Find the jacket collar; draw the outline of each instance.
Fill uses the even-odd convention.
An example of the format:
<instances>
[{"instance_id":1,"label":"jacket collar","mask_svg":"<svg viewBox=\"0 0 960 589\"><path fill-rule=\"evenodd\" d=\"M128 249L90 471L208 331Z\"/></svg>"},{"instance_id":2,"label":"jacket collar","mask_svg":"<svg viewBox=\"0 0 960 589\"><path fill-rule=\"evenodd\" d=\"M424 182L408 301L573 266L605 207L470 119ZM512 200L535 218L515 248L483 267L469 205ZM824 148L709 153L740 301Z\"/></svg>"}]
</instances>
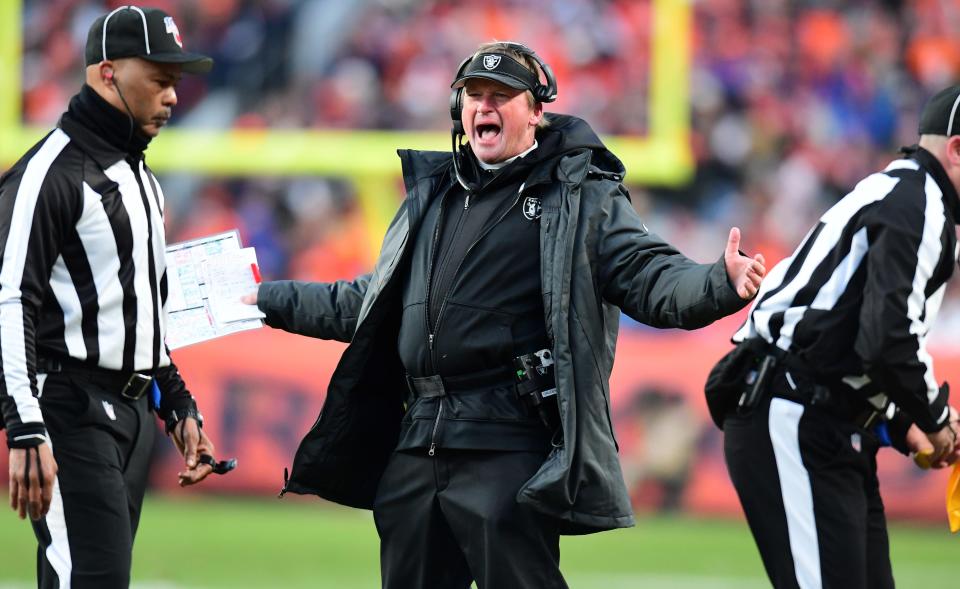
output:
<instances>
[{"instance_id":1,"label":"jacket collar","mask_svg":"<svg viewBox=\"0 0 960 589\"><path fill-rule=\"evenodd\" d=\"M130 156L140 160L151 139L139 127L132 123L131 118L125 113L115 108L89 86L85 84L71 100L67 110L62 116L58 125L79 147L105 169Z\"/></svg>"},{"instance_id":2,"label":"jacket collar","mask_svg":"<svg viewBox=\"0 0 960 589\"><path fill-rule=\"evenodd\" d=\"M955 224L960 224L960 198L957 191L940 162L933 154L918 145L901 148L902 152L919 163L933 178L943 193L945 204L953 216Z\"/></svg>"}]
</instances>

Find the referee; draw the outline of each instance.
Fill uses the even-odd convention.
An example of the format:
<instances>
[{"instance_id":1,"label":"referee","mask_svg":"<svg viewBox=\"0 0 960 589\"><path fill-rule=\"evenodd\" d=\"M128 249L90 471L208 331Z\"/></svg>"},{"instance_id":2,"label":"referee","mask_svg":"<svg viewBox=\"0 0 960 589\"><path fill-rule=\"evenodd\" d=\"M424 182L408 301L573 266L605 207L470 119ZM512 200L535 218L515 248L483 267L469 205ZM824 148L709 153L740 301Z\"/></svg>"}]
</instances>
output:
<instances>
[{"instance_id":1,"label":"referee","mask_svg":"<svg viewBox=\"0 0 960 589\"><path fill-rule=\"evenodd\" d=\"M0 180L0 401L10 455L10 503L23 519L29 513L39 543L37 568L39 587L109 588L129 586L132 547L146 483L155 427L150 408L157 410L186 461L179 478L181 486L200 482L212 471L214 446L200 428L202 419L164 344L167 289L162 189L144 161L144 150L169 119L181 73L208 72L211 59L184 51L176 22L161 10L124 6L98 18L91 27L85 49L86 85L74 96L56 128L31 149Z\"/></svg>"},{"instance_id":2,"label":"referee","mask_svg":"<svg viewBox=\"0 0 960 589\"><path fill-rule=\"evenodd\" d=\"M957 261L956 223L960 222L960 86L953 86L934 96L921 113L919 144L902 150L906 156L863 180L822 217L793 255L774 267L764 282L745 325L734 335L734 341L754 352L755 363L738 407L728 412L724 424L726 462L771 582L777 588L894 588L885 518L876 472L877 447L891 443L904 453L928 450L935 468L958 459L956 413L948 403L948 385L936 382L926 340Z\"/></svg>"}]
</instances>

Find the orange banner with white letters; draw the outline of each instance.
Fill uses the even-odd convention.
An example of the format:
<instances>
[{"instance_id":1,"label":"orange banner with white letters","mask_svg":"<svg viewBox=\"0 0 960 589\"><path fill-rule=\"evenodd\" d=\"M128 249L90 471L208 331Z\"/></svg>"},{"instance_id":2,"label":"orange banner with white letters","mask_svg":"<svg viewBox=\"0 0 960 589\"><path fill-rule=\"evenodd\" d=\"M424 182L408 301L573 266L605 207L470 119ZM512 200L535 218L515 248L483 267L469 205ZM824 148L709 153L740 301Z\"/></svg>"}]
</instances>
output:
<instances>
[{"instance_id":1,"label":"orange banner with white letters","mask_svg":"<svg viewBox=\"0 0 960 589\"><path fill-rule=\"evenodd\" d=\"M180 490L176 484L181 461L170 442L160 433L151 477L153 487L184 495L197 492L237 492L267 495L277 493L283 485L283 469L290 466L299 441L317 418L329 380L345 344L296 336L266 328L195 345L175 352L175 359L189 387L199 401L208 432L217 447L218 458L238 457L239 467L227 476L215 476L196 489ZM611 382L612 410L624 471L638 510L681 509L695 512L736 514L741 511L725 468L722 453L722 433L710 423L701 388L713 363L729 349L729 335L737 328L739 319L729 318L709 328L695 332L663 331L624 325L618 342L615 367ZM944 491L948 472L923 472L894 450L884 449L879 460L885 506L890 516L942 520ZM934 351L938 379L960 383L960 351ZM6 477L6 454L0 452L0 476Z\"/></svg>"}]
</instances>

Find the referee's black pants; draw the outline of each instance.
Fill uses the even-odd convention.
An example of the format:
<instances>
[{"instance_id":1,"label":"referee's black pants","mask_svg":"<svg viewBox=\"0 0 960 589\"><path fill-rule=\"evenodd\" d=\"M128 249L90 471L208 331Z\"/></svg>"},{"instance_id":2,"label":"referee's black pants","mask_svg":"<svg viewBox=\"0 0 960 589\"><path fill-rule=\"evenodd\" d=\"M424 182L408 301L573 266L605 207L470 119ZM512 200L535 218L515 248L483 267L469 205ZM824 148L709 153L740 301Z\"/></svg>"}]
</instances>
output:
<instances>
[{"instance_id":1,"label":"referee's black pants","mask_svg":"<svg viewBox=\"0 0 960 589\"><path fill-rule=\"evenodd\" d=\"M879 444L872 434L820 408L774 396L763 401L748 415L729 414L724 423L724 449L728 469L771 582L777 589L885 589L894 587L885 517L876 474L876 454Z\"/></svg>"},{"instance_id":2,"label":"referee's black pants","mask_svg":"<svg viewBox=\"0 0 960 589\"><path fill-rule=\"evenodd\" d=\"M374 516L381 542L381 573L383 589L467 589L474 579L480 589L550 589L567 587L559 568L559 532L557 523L516 501L517 491L542 466L545 456L542 452L465 450L441 449L431 458L425 449L398 451L393 454L379 485L374 507Z\"/></svg>"},{"instance_id":3,"label":"referee's black pants","mask_svg":"<svg viewBox=\"0 0 960 589\"><path fill-rule=\"evenodd\" d=\"M38 376L41 408L58 468L52 503L48 515L32 524L39 543L37 563L38 588L45 589L63 587L108 589L129 587L132 550L148 475L148 466L156 425L145 396L135 401L125 399L118 394L94 383L86 375L60 372Z\"/></svg>"}]
</instances>

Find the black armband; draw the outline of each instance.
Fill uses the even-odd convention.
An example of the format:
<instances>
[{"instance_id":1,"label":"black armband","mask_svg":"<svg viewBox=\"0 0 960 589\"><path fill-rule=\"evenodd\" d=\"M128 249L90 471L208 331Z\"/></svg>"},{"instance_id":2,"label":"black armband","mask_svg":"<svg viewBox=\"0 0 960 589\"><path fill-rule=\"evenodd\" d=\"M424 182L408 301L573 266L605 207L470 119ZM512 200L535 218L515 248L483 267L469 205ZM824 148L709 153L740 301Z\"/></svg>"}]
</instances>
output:
<instances>
[{"instance_id":1,"label":"black armband","mask_svg":"<svg viewBox=\"0 0 960 589\"><path fill-rule=\"evenodd\" d=\"M7 429L7 446L11 449L22 449L35 447L47 442L47 437L45 427L43 423L29 423L17 425Z\"/></svg>"},{"instance_id":2,"label":"black armband","mask_svg":"<svg viewBox=\"0 0 960 589\"><path fill-rule=\"evenodd\" d=\"M911 450L907 444L907 433L910 427L913 423L909 415L897 408L893 416L886 421L890 440L892 447L905 456L910 456Z\"/></svg>"},{"instance_id":3,"label":"black armband","mask_svg":"<svg viewBox=\"0 0 960 589\"><path fill-rule=\"evenodd\" d=\"M187 418L193 417L202 429L203 424L203 418L194 402L191 405L180 409L171 410L165 420L165 431L168 436L171 433L178 423Z\"/></svg>"}]
</instances>

